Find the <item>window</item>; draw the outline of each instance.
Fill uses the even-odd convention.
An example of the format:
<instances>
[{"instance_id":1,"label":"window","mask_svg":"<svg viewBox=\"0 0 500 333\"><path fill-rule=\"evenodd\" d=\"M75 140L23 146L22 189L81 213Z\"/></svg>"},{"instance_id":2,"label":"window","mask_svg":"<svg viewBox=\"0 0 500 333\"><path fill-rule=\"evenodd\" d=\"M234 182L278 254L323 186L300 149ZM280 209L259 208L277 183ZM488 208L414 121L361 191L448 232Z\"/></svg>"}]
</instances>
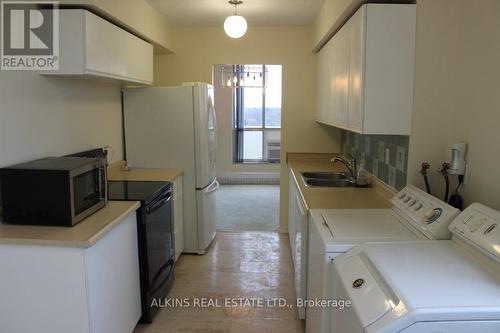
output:
<instances>
[{"instance_id":1,"label":"window","mask_svg":"<svg viewBox=\"0 0 500 333\"><path fill-rule=\"evenodd\" d=\"M280 144L281 126L282 72L281 65L234 65L234 71L237 77L235 81L242 82L259 81L259 77L263 77L260 83L251 85L250 83L235 86L233 102L234 116L234 163L280 163Z\"/></svg>"}]
</instances>

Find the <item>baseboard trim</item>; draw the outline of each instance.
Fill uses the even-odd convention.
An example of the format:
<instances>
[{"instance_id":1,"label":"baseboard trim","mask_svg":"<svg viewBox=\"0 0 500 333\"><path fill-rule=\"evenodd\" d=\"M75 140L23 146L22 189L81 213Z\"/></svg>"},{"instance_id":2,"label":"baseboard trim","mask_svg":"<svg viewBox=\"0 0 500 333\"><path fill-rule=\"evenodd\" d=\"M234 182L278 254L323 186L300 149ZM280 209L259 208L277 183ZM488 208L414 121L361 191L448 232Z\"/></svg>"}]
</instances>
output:
<instances>
[{"instance_id":1,"label":"baseboard trim","mask_svg":"<svg viewBox=\"0 0 500 333\"><path fill-rule=\"evenodd\" d=\"M280 183L280 176L279 172L218 172L217 177L218 181L222 184L231 185L242 184L246 184L279 185Z\"/></svg>"}]
</instances>

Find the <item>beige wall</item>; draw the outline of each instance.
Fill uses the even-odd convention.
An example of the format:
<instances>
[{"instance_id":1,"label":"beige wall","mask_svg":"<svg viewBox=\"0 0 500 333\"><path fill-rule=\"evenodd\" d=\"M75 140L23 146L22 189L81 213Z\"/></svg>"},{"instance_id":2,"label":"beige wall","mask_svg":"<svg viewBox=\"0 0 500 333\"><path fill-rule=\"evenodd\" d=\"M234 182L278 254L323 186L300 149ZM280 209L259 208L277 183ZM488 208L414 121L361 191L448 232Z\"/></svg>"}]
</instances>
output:
<instances>
[{"instance_id":1,"label":"beige wall","mask_svg":"<svg viewBox=\"0 0 500 333\"><path fill-rule=\"evenodd\" d=\"M120 86L94 81L42 76L35 73L18 71L19 72L0 72L0 167L47 156L58 156L106 145L112 146L114 152L113 161L119 160L123 158L121 139L121 115Z\"/></svg>"},{"instance_id":2,"label":"beige wall","mask_svg":"<svg viewBox=\"0 0 500 333\"><path fill-rule=\"evenodd\" d=\"M222 27L214 28L185 28L172 30L177 53L173 54L155 56L155 85L177 85L184 81L212 81L212 64L256 63L283 65L282 158L284 162L286 152L304 152L308 151L331 152L339 150L339 134L337 130L320 126L314 120L315 100L315 57L311 51L312 28L302 27L286 27L276 28L250 27L246 35L238 40L229 39L224 33ZM282 230L286 230L288 193L288 175L285 162L281 164L281 191L280 223Z\"/></svg>"},{"instance_id":3,"label":"beige wall","mask_svg":"<svg viewBox=\"0 0 500 333\"><path fill-rule=\"evenodd\" d=\"M451 114L456 105L457 91L456 81L459 79L457 69L458 17L458 11L456 6L449 5L456 0L442 1L419 1L417 11L416 62L414 92L414 104L412 130L410 141L408 168L408 182L423 188L423 179L419 172L421 162L426 161L432 164L430 180L434 191L442 195L444 183L437 169L449 156L448 138L451 124Z\"/></svg>"},{"instance_id":4,"label":"beige wall","mask_svg":"<svg viewBox=\"0 0 500 333\"><path fill-rule=\"evenodd\" d=\"M468 162L469 170L467 184L465 188L465 198L467 203L479 201L500 209L500 178L498 174L500 163L500 152L498 145L500 138L498 127L500 123L500 106L498 77L500 77L500 44L497 39L500 34L500 2L495 0L479 0L475 1L459 0L418 0L417 60L415 89L414 128L410 142L409 181L421 184L417 165L423 160L429 160L433 165L434 172L442 161L450 159L450 150L452 143L463 141L469 142ZM442 184L435 178L435 187Z\"/></svg>"}]
</instances>

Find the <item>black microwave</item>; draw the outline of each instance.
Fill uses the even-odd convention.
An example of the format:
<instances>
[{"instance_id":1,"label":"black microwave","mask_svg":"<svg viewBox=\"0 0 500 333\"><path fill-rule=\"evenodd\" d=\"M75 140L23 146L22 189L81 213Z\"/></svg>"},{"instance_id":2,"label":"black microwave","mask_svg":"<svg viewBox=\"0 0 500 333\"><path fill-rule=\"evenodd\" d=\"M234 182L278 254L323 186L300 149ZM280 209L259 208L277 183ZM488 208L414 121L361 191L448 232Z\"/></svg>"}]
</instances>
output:
<instances>
[{"instance_id":1,"label":"black microwave","mask_svg":"<svg viewBox=\"0 0 500 333\"><path fill-rule=\"evenodd\" d=\"M49 157L0 169L0 182L3 211L3 223L35 225L72 226L79 222L103 207L107 204L107 185L106 162L105 158L55 157Z\"/></svg>"}]
</instances>

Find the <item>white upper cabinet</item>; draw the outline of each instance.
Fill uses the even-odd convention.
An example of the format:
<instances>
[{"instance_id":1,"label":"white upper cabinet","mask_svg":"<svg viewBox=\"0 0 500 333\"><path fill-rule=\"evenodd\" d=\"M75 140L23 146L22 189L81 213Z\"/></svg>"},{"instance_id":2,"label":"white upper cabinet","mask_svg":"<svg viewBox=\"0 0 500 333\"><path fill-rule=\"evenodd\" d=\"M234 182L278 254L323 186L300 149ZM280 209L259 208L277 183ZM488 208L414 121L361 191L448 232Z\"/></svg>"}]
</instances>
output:
<instances>
[{"instance_id":1,"label":"white upper cabinet","mask_svg":"<svg viewBox=\"0 0 500 333\"><path fill-rule=\"evenodd\" d=\"M344 128L349 126L348 121L349 121L347 112L349 97L349 69L350 65L349 52L344 51L350 47L350 40L349 31L346 29L340 31L334 36L335 40L333 44L333 51L332 58L336 60L333 61L333 67L332 74L330 77L330 84L333 101L333 117L332 122Z\"/></svg>"},{"instance_id":2,"label":"white upper cabinet","mask_svg":"<svg viewBox=\"0 0 500 333\"><path fill-rule=\"evenodd\" d=\"M86 10L80 9L62 9L60 13L60 63L58 71L49 71L42 73L48 75L78 75L105 78L135 84L145 84L149 85L153 83L153 45L143 40Z\"/></svg>"},{"instance_id":3,"label":"white upper cabinet","mask_svg":"<svg viewBox=\"0 0 500 333\"><path fill-rule=\"evenodd\" d=\"M319 52L318 71L318 100L317 121L322 123L364 134L410 135L411 129L415 52L416 6L405 4L364 4Z\"/></svg>"}]
</instances>

